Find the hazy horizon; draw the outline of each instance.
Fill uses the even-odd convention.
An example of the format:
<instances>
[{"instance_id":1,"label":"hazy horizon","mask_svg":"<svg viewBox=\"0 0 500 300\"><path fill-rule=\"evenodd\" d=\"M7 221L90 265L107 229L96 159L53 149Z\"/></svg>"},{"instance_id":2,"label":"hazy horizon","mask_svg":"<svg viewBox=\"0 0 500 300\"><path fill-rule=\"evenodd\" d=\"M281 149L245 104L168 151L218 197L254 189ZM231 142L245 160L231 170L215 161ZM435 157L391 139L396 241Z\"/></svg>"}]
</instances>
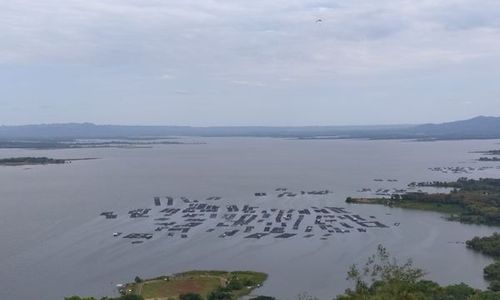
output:
<instances>
[{"instance_id":1,"label":"hazy horizon","mask_svg":"<svg viewBox=\"0 0 500 300\"><path fill-rule=\"evenodd\" d=\"M354 124L350 125L340 124L333 124L317 125L313 124L309 125L291 125L293 126L279 125L253 124L245 125L229 125L219 124L204 126L199 126L188 124L135 124L105 123L83 122L68 122L46 123L36 123L14 124L0 124L0 126L6 127L29 126L46 126L69 125L84 125L107 126L120 126L143 127L190 127L199 128L222 127L273 127L277 128L282 127L331 127L346 128L379 127L383 128L398 127L408 127L431 124L440 124L452 122L463 121L480 118L500 118L500 116L480 115L464 120L463 119L457 120L449 120L432 123L426 123L422 122L416 123L402 123L380 124Z\"/></svg>"},{"instance_id":2,"label":"hazy horizon","mask_svg":"<svg viewBox=\"0 0 500 300\"><path fill-rule=\"evenodd\" d=\"M13 124L0 124L0 126L8 127L27 126L39 126L62 125L85 125L108 126L132 126L142 127L140 126L149 127L198 127L202 128L209 127L389 127L412 126L416 126L421 125L426 123L402 124L395 123L393 124L360 124L346 125L342 124L334 125L330 124L320 125L311 124L313 125L296 125L292 126L280 125L253 124L245 125L229 125L219 124L203 126L199 126L187 124L145 124L133 123L129 124L117 123L105 123L83 122L58 122L54 123L35 123Z\"/></svg>"}]
</instances>

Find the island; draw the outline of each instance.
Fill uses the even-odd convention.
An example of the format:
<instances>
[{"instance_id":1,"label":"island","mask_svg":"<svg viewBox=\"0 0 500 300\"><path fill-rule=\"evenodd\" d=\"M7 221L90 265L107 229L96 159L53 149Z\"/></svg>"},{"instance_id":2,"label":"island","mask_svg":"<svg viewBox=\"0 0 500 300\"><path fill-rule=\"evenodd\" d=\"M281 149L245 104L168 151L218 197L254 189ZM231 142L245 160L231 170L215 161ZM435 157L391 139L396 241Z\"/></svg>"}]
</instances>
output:
<instances>
[{"instance_id":1,"label":"island","mask_svg":"<svg viewBox=\"0 0 500 300\"><path fill-rule=\"evenodd\" d=\"M498 162L500 161L500 157L481 157L477 160L479 161L486 162Z\"/></svg>"},{"instance_id":2,"label":"island","mask_svg":"<svg viewBox=\"0 0 500 300\"><path fill-rule=\"evenodd\" d=\"M479 153L487 155L500 155L500 150L490 150L486 151L481 151L476 153Z\"/></svg>"},{"instance_id":3,"label":"island","mask_svg":"<svg viewBox=\"0 0 500 300\"><path fill-rule=\"evenodd\" d=\"M72 161L81 160L90 160L96 158L90 158L68 159L57 159L45 157L14 157L8 158L0 159L0 166L13 166L32 165L36 165L59 164L64 164Z\"/></svg>"}]
</instances>

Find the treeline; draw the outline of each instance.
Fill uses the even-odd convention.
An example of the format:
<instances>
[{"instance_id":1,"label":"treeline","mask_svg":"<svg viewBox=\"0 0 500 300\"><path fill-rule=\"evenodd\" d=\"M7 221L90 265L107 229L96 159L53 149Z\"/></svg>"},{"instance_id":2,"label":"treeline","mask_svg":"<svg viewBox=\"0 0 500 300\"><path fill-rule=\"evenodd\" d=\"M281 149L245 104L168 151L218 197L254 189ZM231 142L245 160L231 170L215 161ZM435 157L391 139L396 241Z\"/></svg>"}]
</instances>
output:
<instances>
[{"instance_id":1,"label":"treeline","mask_svg":"<svg viewBox=\"0 0 500 300\"><path fill-rule=\"evenodd\" d=\"M209 294L206 298L206 300L235 300L239 298L234 296L229 292L222 289L217 289L217 290ZM193 293L186 293L188 294L183 294L179 296L179 300L205 300L205 298L199 294ZM275 300L275 298L274 297L264 296L258 296L253 298L249 298L249 300Z\"/></svg>"},{"instance_id":2,"label":"treeline","mask_svg":"<svg viewBox=\"0 0 500 300\"><path fill-rule=\"evenodd\" d=\"M145 299L141 296L135 295L124 295L117 298L113 298L107 297L100 298L100 300L143 300ZM86 297L72 296L70 297L65 297L64 300L97 300L97 298L91 297Z\"/></svg>"},{"instance_id":3,"label":"treeline","mask_svg":"<svg viewBox=\"0 0 500 300\"><path fill-rule=\"evenodd\" d=\"M493 235L485 237L476 237L466 242L466 246L474 250L493 257L500 258L500 233L494 233Z\"/></svg>"},{"instance_id":4,"label":"treeline","mask_svg":"<svg viewBox=\"0 0 500 300\"><path fill-rule=\"evenodd\" d=\"M422 270L413 266L411 260L402 264L398 263L395 259L390 257L385 247L379 246L376 254L369 258L366 264L361 268L355 265L351 267L348 273L348 279L354 282L354 289L348 289L345 294L336 297L337 300L445 300L496 300L500 299L500 293L493 291L483 291L472 288L464 283L447 286L441 286L434 282L424 279L425 272Z\"/></svg>"},{"instance_id":5,"label":"treeline","mask_svg":"<svg viewBox=\"0 0 500 300\"><path fill-rule=\"evenodd\" d=\"M481 152L480 153L488 155L500 155L500 150L491 150L487 151Z\"/></svg>"},{"instance_id":6,"label":"treeline","mask_svg":"<svg viewBox=\"0 0 500 300\"><path fill-rule=\"evenodd\" d=\"M10 158L0 159L0 165L13 165L28 164L32 165L37 164L61 164L66 163L66 160L62 159L54 159L46 157L12 157L14 158Z\"/></svg>"},{"instance_id":7,"label":"treeline","mask_svg":"<svg viewBox=\"0 0 500 300\"><path fill-rule=\"evenodd\" d=\"M206 300L235 300L234 296L226 291L222 290L217 290L209 294ZM143 296L129 294L131 295L124 295L120 297L116 298L112 298L106 297L100 298L100 300L144 300ZM187 293L179 296L179 300L204 300L206 299L199 294L193 293ZM72 296L70 297L65 297L64 300L98 300L93 297L86 297ZM248 300L275 300L275 297L263 296L259 296L252 298Z\"/></svg>"},{"instance_id":8,"label":"treeline","mask_svg":"<svg viewBox=\"0 0 500 300\"><path fill-rule=\"evenodd\" d=\"M499 260L500 256L500 234L494 233L493 235L485 237L476 237L466 242L467 247L474 250L493 257ZM489 289L496 291L500 291L500 262L496 262L491 264L484 268L484 276L490 283Z\"/></svg>"},{"instance_id":9,"label":"treeline","mask_svg":"<svg viewBox=\"0 0 500 300\"><path fill-rule=\"evenodd\" d=\"M450 182L442 181L414 182L410 183L409 186L430 187L436 187L453 188L462 190L467 191L477 191L481 190L500 191L500 179L490 178L470 179L466 177L462 177L455 181Z\"/></svg>"},{"instance_id":10,"label":"treeline","mask_svg":"<svg viewBox=\"0 0 500 300\"><path fill-rule=\"evenodd\" d=\"M500 158L498 157L481 157L477 160L481 161L485 161L490 162L492 161L495 162L500 161Z\"/></svg>"},{"instance_id":11,"label":"treeline","mask_svg":"<svg viewBox=\"0 0 500 300\"><path fill-rule=\"evenodd\" d=\"M199 294L193 293L183 294L179 296L179 300L233 300L237 299L238 292L243 290L248 286L253 286L256 284L252 280L244 279L232 278L226 286L220 287L208 294L206 298ZM256 297L249 300L274 300L274 298L268 297Z\"/></svg>"},{"instance_id":12,"label":"treeline","mask_svg":"<svg viewBox=\"0 0 500 300\"><path fill-rule=\"evenodd\" d=\"M444 205L454 204L460 207L464 211L458 215L451 218L460 222L469 223L495 225L500 225L500 179L493 179L489 178L479 179L473 179L461 178L455 182L439 182L439 181L423 183L417 183L418 186L443 187L454 188L450 193L434 193L412 192L399 195L394 195L390 198L394 205L398 205L398 201L405 201L419 203L430 203Z\"/></svg>"}]
</instances>

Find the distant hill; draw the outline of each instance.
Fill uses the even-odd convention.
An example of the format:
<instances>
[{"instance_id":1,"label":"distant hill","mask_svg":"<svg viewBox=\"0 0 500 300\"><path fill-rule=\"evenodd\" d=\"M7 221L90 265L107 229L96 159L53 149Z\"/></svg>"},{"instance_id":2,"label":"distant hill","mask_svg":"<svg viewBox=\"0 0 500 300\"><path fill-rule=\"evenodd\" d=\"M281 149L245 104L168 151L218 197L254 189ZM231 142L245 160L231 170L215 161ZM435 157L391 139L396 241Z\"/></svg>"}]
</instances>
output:
<instances>
[{"instance_id":1,"label":"distant hill","mask_svg":"<svg viewBox=\"0 0 500 300\"><path fill-rule=\"evenodd\" d=\"M382 139L489 139L500 138L500 117L490 117L480 116L472 119L438 124L408 125L380 126L317 126L295 127L271 127L259 126L237 127L200 127L178 126L136 126L114 125L99 125L88 123L49 124L16 126L0 126L0 140L21 139L63 139L86 138L134 138L180 136L222 137L227 136L283 137L310 139L357 138Z\"/></svg>"},{"instance_id":2,"label":"distant hill","mask_svg":"<svg viewBox=\"0 0 500 300\"><path fill-rule=\"evenodd\" d=\"M470 119L439 124L426 124L415 127L412 132L417 136L441 139L443 138L448 139L467 139L476 138L480 139L491 138L500 138L500 117L492 117L481 116Z\"/></svg>"},{"instance_id":3,"label":"distant hill","mask_svg":"<svg viewBox=\"0 0 500 300\"><path fill-rule=\"evenodd\" d=\"M186 136L225 137L238 136L271 137L311 137L320 136L349 137L351 132L363 132L391 130L409 127L400 125L390 126L317 126L295 127L240 126L228 127L200 127L178 126L138 126L116 125L98 125L90 123L68 123L66 124L53 124L10 126L0 126L0 139L62 139L85 138L128 138L151 137Z\"/></svg>"}]
</instances>

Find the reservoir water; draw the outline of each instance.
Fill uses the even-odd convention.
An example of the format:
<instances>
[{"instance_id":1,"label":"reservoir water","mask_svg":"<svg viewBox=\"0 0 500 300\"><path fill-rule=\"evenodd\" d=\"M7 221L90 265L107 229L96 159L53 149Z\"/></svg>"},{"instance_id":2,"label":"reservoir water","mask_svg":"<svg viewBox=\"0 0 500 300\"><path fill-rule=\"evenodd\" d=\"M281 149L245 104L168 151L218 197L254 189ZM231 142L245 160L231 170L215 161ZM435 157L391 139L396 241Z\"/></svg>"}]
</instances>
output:
<instances>
[{"instance_id":1,"label":"reservoir water","mask_svg":"<svg viewBox=\"0 0 500 300\"><path fill-rule=\"evenodd\" d=\"M381 243L395 256L402 260L413 258L415 264L427 271L429 279L445 284L464 282L478 288L486 288L481 271L492 260L468 250L462 242L477 235L487 235L497 231L495 227L468 225L446 221L441 214L371 205L349 205L344 202L347 196L359 196L361 189L399 189L414 181L455 180L461 177L500 177L500 162L477 162L480 155L473 151L499 149L498 140L444 141L435 142L344 140L303 140L260 138L188 138L204 144L156 145L151 148L119 148L44 150L0 150L0 157L23 156L46 156L54 158L99 158L59 165L0 167L0 298L54 300L75 294L86 296L116 295L115 284L132 281L136 274L144 278L196 269L253 270L269 273L269 279L256 293L292 300L303 291L322 299L331 299L351 285L345 279L348 267L354 263L363 263ZM220 239L217 233L207 233L205 228L195 228L187 238L168 238L164 232L154 234L151 218L130 219L126 213L133 208L150 208L155 211L153 196L186 197L199 200L212 196L223 197L217 204L249 204L264 209L296 209L329 206L343 207L355 215L372 216L390 227L333 235L327 239L294 237L285 240L268 237L260 239L245 239L242 234ZM292 191L328 189L334 193L319 196L275 197L254 197L255 192L273 193L278 187L285 187ZM153 232L153 238L141 244L134 245L122 238L112 237L117 232ZM431 171L433 167L470 167L469 173ZM115 211L118 219L108 220L99 215L102 211Z\"/></svg>"}]
</instances>

